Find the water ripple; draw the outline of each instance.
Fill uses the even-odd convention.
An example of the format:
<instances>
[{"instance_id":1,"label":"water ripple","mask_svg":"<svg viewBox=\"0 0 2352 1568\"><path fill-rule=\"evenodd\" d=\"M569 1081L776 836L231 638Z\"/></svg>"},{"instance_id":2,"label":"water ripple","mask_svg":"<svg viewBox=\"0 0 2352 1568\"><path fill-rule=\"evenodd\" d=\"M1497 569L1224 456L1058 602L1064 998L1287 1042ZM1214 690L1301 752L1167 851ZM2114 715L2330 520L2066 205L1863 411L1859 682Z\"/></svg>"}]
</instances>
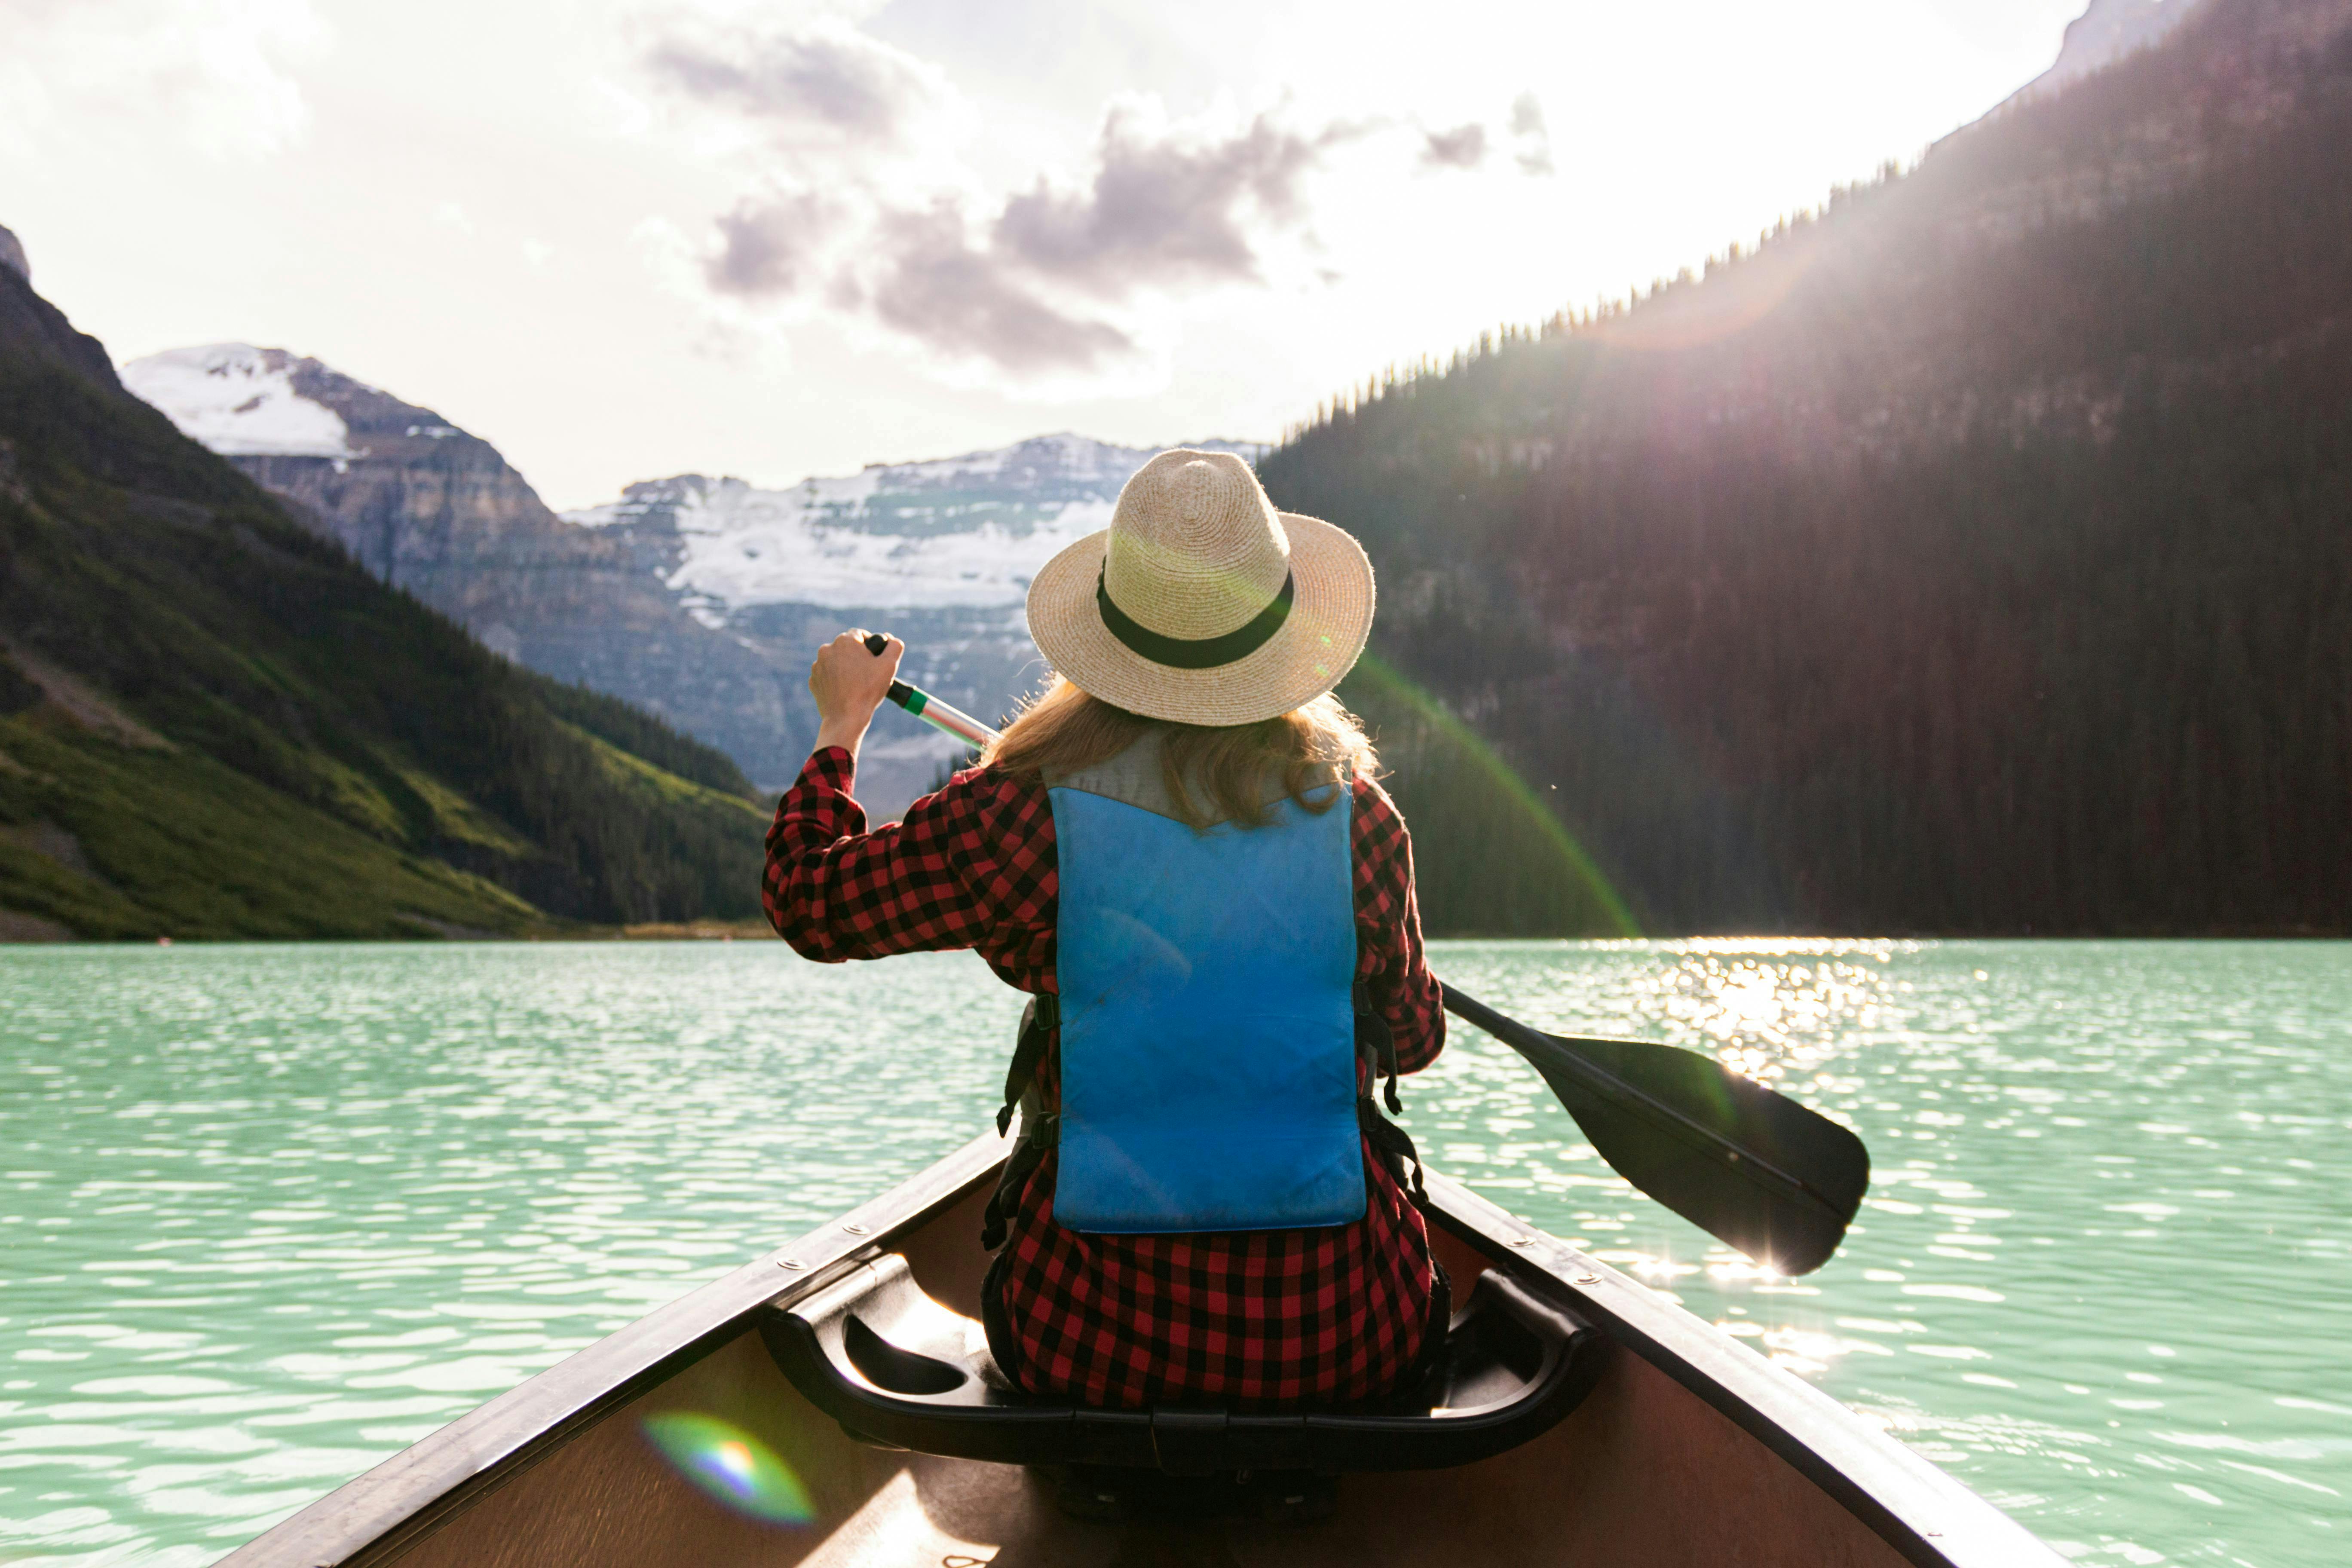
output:
<instances>
[{"instance_id":1,"label":"water ripple","mask_svg":"<svg viewBox=\"0 0 2352 1568\"><path fill-rule=\"evenodd\" d=\"M1448 944L1444 967L1493 1005L1559 1032L1632 1035L1705 1049L1857 1128L1874 1150L1874 1188L1843 1252L1817 1276L1777 1281L1664 1214L1592 1161L1562 1113L1506 1049L1465 1032L1412 1098L1415 1133L1438 1160L1508 1205L1593 1248L1901 1436L2085 1563L2339 1563L2352 1478L2352 1375L2342 1194L2352 1168L2352 952L2340 943L1969 943L1694 942L1569 945Z\"/></svg>"}]
</instances>

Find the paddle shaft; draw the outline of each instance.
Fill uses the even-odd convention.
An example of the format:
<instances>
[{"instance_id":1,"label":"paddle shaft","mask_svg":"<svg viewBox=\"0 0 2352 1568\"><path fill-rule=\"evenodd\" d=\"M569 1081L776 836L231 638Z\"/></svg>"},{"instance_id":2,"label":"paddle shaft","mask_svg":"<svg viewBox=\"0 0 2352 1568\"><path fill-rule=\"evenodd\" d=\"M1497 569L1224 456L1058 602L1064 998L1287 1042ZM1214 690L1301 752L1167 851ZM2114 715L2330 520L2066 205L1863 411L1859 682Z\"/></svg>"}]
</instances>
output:
<instances>
[{"instance_id":1,"label":"paddle shaft","mask_svg":"<svg viewBox=\"0 0 2352 1568\"><path fill-rule=\"evenodd\" d=\"M887 693L888 700L974 749L983 749L998 738L997 731L975 719L903 681L893 679ZM870 653L879 656L887 645L883 634L870 634L864 641Z\"/></svg>"}]
</instances>

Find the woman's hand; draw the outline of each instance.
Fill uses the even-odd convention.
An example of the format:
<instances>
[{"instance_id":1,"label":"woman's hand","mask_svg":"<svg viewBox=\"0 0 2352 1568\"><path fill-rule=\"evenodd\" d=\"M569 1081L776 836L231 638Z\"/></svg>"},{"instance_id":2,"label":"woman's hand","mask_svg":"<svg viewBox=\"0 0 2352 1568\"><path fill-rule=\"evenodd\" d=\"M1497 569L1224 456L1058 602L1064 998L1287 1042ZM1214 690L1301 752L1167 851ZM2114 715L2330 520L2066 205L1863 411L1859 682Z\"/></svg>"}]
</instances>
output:
<instances>
[{"instance_id":1,"label":"woman's hand","mask_svg":"<svg viewBox=\"0 0 2352 1568\"><path fill-rule=\"evenodd\" d=\"M814 749L840 746L855 756L876 710L886 698L904 652L904 644L895 637L887 638L882 654L868 652L863 629L843 632L820 649L812 668L808 684L821 720Z\"/></svg>"}]
</instances>

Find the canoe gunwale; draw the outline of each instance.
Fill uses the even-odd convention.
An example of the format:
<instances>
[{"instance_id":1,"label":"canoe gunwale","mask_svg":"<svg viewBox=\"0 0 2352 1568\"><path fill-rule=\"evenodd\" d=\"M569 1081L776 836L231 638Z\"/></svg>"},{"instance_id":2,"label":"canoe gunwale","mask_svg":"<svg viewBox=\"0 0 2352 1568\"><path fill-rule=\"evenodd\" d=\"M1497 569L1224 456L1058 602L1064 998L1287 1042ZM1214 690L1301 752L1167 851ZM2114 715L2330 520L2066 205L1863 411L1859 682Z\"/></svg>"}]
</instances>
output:
<instances>
[{"instance_id":1,"label":"canoe gunwale","mask_svg":"<svg viewBox=\"0 0 2352 1568\"><path fill-rule=\"evenodd\" d=\"M222 1559L216 1568L310 1568L388 1561L481 1497L517 1478L608 1411L670 1378L749 1330L761 1309L816 1289L967 1197L993 1177L1011 1143L990 1131L871 1201L652 1312L478 1407L310 1504ZM1640 1283L1524 1222L1442 1173L1429 1172L1430 1219L1459 1241L1570 1303L1612 1339L1734 1422L1919 1568L2062 1568L2064 1560L2007 1515L1822 1392Z\"/></svg>"}]
</instances>

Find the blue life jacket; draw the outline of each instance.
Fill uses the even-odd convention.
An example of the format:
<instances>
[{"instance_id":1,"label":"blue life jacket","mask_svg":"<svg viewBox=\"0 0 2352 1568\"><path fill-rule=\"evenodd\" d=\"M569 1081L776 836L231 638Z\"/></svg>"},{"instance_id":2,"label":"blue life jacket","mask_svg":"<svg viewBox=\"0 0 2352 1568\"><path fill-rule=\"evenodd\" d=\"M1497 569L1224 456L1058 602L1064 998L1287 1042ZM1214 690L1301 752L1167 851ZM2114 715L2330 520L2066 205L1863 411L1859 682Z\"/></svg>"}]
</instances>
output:
<instances>
[{"instance_id":1,"label":"blue life jacket","mask_svg":"<svg viewBox=\"0 0 2352 1568\"><path fill-rule=\"evenodd\" d=\"M1283 795L1265 826L1195 829L1173 816L1161 781L1156 736L1099 768L1048 781L1057 843L1060 1107L1055 1219L1072 1230L1118 1235L1324 1227L1361 1219L1367 1205L1357 1073L1356 951L1348 784L1337 777L1318 787L1340 797L1318 814Z\"/></svg>"}]
</instances>

